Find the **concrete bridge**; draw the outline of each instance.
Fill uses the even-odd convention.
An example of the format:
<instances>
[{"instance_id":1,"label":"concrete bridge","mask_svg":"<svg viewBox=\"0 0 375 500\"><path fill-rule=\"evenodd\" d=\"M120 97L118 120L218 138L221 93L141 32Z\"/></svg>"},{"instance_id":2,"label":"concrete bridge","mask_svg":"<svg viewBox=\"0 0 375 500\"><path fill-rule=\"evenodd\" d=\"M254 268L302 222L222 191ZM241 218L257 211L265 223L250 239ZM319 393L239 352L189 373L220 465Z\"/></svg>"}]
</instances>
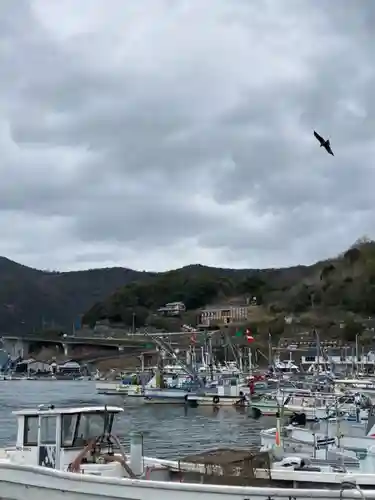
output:
<instances>
[{"instance_id":1,"label":"concrete bridge","mask_svg":"<svg viewBox=\"0 0 375 500\"><path fill-rule=\"evenodd\" d=\"M4 335L0 337L0 347L6 351L12 356L20 356L24 358L29 354L31 345L61 345L64 351L64 356L69 356L69 346L77 345L98 347L100 346L117 348L120 352L125 350L139 348L152 349L155 345L152 339L154 337L169 337L171 344L177 346L181 343L187 343L192 333L181 332L161 333L140 334L122 335L115 334L109 335L95 335L92 331L92 336L88 335L71 335L65 334L45 335L41 334L15 335Z\"/></svg>"}]
</instances>

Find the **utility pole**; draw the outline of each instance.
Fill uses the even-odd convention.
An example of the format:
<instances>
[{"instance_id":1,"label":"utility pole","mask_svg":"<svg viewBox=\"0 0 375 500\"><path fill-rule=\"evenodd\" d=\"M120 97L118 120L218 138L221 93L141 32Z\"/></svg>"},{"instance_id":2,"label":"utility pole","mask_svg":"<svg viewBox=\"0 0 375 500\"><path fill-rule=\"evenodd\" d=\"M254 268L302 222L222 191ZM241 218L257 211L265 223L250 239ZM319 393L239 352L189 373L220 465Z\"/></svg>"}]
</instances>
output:
<instances>
[{"instance_id":1,"label":"utility pole","mask_svg":"<svg viewBox=\"0 0 375 500\"><path fill-rule=\"evenodd\" d=\"M318 331L315 328L314 333L315 331L316 341L317 359L317 369L318 375L320 372L320 339Z\"/></svg>"},{"instance_id":2,"label":"utility pole","mask_svg":"<svg viewBox=\"0 0 375 500\"><path fill-rule=\"evenodd\" d=\"M273 362L272 349L272 336L270 331L269 330L268 337L268 361L269 367L272 366Z\"/></svg>"},{"instance_id":3,"label":"utility pole","mask_svg":"<svg viewBox=\"0 0 375 500\"><path fill-rule=\"evenodd\" d=\"M358 333L356 333L355 340L355 350L356 368L356 373L358 372L359 356L359 352L358 339L360 334Z\"/></svg>"},{"instance_id":4,"label":"utility pole","mask_svg":"<svg viewBox=\"0 0 375 500\"><path fill-rule=\"evenodd\" d=\"M135 322L136 314L133 310L132 317L132 332L134 335L135 331Z\"/></svg>"}]
</instances>

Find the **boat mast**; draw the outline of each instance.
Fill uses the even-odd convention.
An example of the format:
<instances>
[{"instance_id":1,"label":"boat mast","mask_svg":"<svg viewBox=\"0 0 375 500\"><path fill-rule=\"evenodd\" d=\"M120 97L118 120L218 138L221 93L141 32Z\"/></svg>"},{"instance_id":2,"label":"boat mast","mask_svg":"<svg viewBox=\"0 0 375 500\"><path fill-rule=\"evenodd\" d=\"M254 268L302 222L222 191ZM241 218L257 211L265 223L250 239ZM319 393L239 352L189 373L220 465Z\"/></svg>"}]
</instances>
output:
<instances>
[{"instance_id":1,"label":"boat mast","mask_svg":"<svg viewBox=\"0 0 375 500\"><path fill-rule=\"evenodd\" d=\"M158 350L157 369L157 375L156 384L159 389L163 389L164 387L164 360L165 352L162 347L163 346L158 346Z\"/></svg>"},{"instance_id":2,"label":"boat mast","mask_svg":"<svg viewBox=\"0 0 375 500\"><path fill-rule=\"evenodd\" d=\"M226 331L225 333L226 340L228 344L228 345L230 348L236 364L238 368L239 364L239 361L237 353L234 347L230 337Z\"/></svg>"},{"instance_id":3,"label":"boat mast","mask_svg":"<svg viewBox=\"0 0 375 500\"><path fill-rule=\"evenodd\" d=\"M358 341L359 333L356 333L355 340L355 359L356 373L358 376L359 354L359 350Z\"/></svg>"},{"instance_id":4,"label":"boat mast","mask_svg":"<svg viewBox=\"0 0 375 500\"><path fill-rule=\"evenodd\" d=\"M356 377L355 376L355 351L353 347L351 347L351 353L352 369L352 378Z\"/></svg>"},{"instance_id":5,"label":"boat mast","mask_svg":"<svg viewBox=\"0 0 375 500\"><path fill-rule=\"evenodd\" d=\"M241 347L239 349L239 369L242 374L243 372L243 363L244 353L244 349L245 348Z\"/></svg>"},{"instance_id":6,"label":"boat mast","mask_svg":"<svg viewBox=\"0 0 375 500\"><path fill-rule=\"evenodd\" d=\"M316 339L316 343L317 361L317 370L319 376L320 370L320 339L318 331L315 328L314 331Z\"/></svg>"}]
</instances>

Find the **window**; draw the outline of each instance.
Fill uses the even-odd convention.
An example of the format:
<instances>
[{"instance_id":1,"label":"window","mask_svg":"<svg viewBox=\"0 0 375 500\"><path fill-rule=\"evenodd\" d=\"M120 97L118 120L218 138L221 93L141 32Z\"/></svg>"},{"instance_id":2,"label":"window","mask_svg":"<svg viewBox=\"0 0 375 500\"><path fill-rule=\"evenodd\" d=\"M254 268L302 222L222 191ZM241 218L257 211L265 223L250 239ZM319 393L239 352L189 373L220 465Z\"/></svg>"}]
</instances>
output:
<instances>
[{"instance_id":1,"label":"window","mask_svg":"<svg viewBox=\"0 0 375 500\"><path fill-rule=\"evenodd\" d=\"M315 356L306 356L305 358L305 362L315 362Z\"/></svg>"},{"instance_id":2,"label":"window","mask_svg":"<svg viewBox=\"0 0 375 500\"><path fill-rule=\"evenodd\" d=\"M25 418L24 431L24 445L27 446L29 445L36 446L38 442L38 416L26 416Z\"/></svg>"},{"instance_id":3,"label":"window","mask_svg":"<svg viewBox=\"0 0 375 500\"><path fill-rule=\"evenodd\" d=\"M40 444L56 444L56 416L42 416L40 423Z\"/></svg>"},{"instance_id":4,"label":"window","mask_svg":"<svg viewBox=\"0 0 375 500\"><path fill-rule=\"evenodd\" d=\"M94 414L86 413L82 413L80 417L79 425L78 426L77 439L82 439L86 441L99 436L104 433L104 429L105 415L102 413Z\"/></svg>"},{"instance_id":5,"label":"window","mask_svg":"<svg viewBox=\"0 0 375 500\"><path fill-rule=\"evenodd\" d=\"M62 418L62 447L81 447L86 445L88 441L89 441L111 431L114 415L114 414L99 412L97 413L81 413L80 415L74 414L65 414Z\"/></svg>"},{"instance_id":6,"label":"window","mask_svg":"<svg viewBox=\"0 0 375 500\"><path fill-rule=\"evenodd\" d=\"M62 433L61 442L63 447L69 447L73 446L74 439L76 426L78 418L78 414L66 414L62 416Z\"/></svg>"}]
</instances>

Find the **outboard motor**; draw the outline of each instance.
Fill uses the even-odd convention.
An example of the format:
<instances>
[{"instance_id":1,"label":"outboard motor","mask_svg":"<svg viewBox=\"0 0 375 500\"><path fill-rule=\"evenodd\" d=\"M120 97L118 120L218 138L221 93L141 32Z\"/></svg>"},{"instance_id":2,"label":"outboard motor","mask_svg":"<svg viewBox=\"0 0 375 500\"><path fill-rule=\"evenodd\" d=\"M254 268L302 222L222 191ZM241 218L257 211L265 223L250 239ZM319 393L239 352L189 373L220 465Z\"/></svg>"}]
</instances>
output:
<instances>
[{"instance_id":1,"label":"outboard motor","mask_svg":"<svg viewBox=\"0 0 375 500\"><path fill-rule=\"evenodd\" d=\"M291 467L295 468L297 465L297 467L301 467L301 463L304 460L299 457L289 456L291 457L286 457L281 460L280 465L282 467Z\"/></svg>"},{"instance_id":2,"label":"outboard motor","mask_svg":"<svg viewBox=\"0 0 375 500\"><path fill-rule=\"evenodd\" d=\"M305 426L306 424L306 414L304 413L294 413L290 418L290 424L298 426Z\"/></svg>"}]
</instances>

